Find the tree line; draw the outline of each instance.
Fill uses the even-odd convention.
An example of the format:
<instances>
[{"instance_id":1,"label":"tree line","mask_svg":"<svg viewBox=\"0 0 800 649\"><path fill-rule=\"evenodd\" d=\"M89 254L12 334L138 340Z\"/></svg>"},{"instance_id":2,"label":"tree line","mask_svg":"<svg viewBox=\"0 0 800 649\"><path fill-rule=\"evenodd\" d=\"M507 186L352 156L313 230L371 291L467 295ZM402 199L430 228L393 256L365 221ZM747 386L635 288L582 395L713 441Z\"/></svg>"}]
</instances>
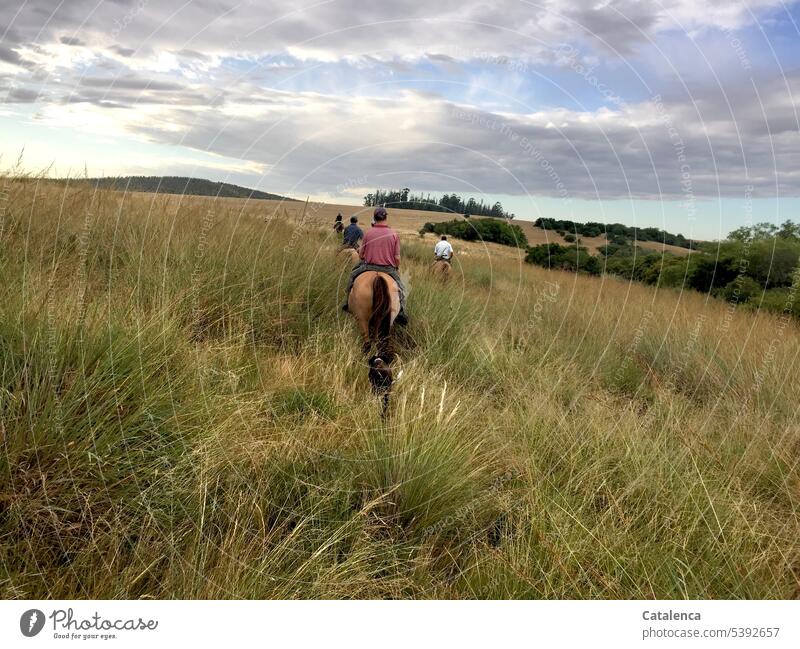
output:
<instances>
[{"instance_id":1,"label":"tree line","mask_svg":"<svg viewBox=\"0 0 800 649\"><path fill-rule=\"evenodd\" d=\"M467 217L474 216L482 216L506 219L513 219L515 215L504 210L500 201L493 204L484 203L483 199L477 200L471 197L465 200L457 194L445 194L437 199L434 195L413 194L409 188L404 188L397 190L378 189L364 196L364 206L376 206L383 205L387 207L402 209L412 209L424 211L447 212L461 214Z\"/></svg>"},{"instance_id":2,"label":"tree line","mask_svg":"<svg viewBox=\"0 0 800 649\"><path fill-rule=\"evenodd\" d=\"M538 245L528 249L526 261L540 266L597 275L605 274L666 288L693 289L733 303L800 316L800 224L787 221L780 226L764 223L735 230L722 242L699 242L689 256L679 256L666 252L644 250L627 241L620 243L610 242L601 248L598 255L592 255L578 240L568 246L555 243Z\"/></svg>"},{"instance_id":3,"label":"tree line","mask_svg":"<svg viewBox=\"0 0 800 649\"><path fill-rule=\"evenodd\" d=\"M605 234L610 243L622 245L631 240L660 242L666 244L691 249L696 247L695 242L687 239L681 234L673 234L654 227L639 228L618 223L606 224L595 222L580 223L569 220L561 220L550 218L538 218L533 225L546 230L552 230L563 236L570 234L588 237L597 237Z\"/></svg>"}]
</instances>

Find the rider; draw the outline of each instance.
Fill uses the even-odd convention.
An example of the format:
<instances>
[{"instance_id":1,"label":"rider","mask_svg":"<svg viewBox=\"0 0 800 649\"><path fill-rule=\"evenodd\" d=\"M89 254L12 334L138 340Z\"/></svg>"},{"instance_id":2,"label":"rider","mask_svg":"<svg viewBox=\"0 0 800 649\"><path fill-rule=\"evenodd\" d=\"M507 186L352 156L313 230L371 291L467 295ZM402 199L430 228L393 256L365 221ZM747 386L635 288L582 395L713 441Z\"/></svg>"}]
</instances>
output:
<instances>
[{"instance_id":1,"label":"rider","mask_svg":"<svg viewBox=\"0 0 800 649\"><path fill-rule=\"evenodd\" d=\"M350 248L358 250L359 242L364 238L364 233L357 224L359 219L355 216L350 216L350 224L344 230L343 237L342 248Z\"/></svg>"},{"instance_id":2,"label":"rider","mask_svg":"<svg viewBox=\"0 0 800 649\"><path fill-rule=\"evenodd\" d=\"M335 220L333 228L334 232L339 233L343 231L344 227L342 222L343 218L341 213L338 213Z\"/></svg>"},{"instance_id":3,"label":"rider","mask_svg":"<svg viewBox=\"0 0 800 649\"><path fill-rule=\"evenodd\" d=\"M368 271L376 271L385 273L391 276L397 284L400 296L400 311L394 321L401 326L407 323L407 318L404 312L405 302L405 288L398 271L400 262L400 242L399 235L389 227L386 221L388 214L384 207L380 206L375 209L373 218L375 222L372 228L364 235L359 254L362 261L353 269L347 291L348 297L356 278L362 273ZM348 311L348 304L346 300L342 310Z\"/></svg>"},{"instance_id":4,"label":"rider","mask_svg":"<svg viewBox=\"0 0 800 649\"><path fill-rule=\"evenodd\" d=\"M434 249L434 253L436 261L443 260L450 263L454 253L452 245L447 240L447 235L442 234L439 242L437 242Z\"/></svg>"}]
</instances>

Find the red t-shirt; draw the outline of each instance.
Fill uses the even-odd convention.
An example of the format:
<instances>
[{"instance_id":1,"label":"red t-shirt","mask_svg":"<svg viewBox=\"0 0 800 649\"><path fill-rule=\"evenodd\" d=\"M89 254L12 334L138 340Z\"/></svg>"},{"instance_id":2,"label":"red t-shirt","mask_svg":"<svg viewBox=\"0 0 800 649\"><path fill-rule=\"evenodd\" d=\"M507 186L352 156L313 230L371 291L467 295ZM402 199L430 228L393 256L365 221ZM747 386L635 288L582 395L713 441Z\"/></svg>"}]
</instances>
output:
<instances>
[{"instance_id":1,"label":"red t-shirt","mask_svg":"<svg viewBox=\"0 0 800 649\"><path fill-rule=\"evenodd\" d=\"M400 244L399 235L384 222L376 222L372 228L365 233L360 250L360 258L370 264L383 265L399 267L400 259Z\"/></svg>"}]
</instances>

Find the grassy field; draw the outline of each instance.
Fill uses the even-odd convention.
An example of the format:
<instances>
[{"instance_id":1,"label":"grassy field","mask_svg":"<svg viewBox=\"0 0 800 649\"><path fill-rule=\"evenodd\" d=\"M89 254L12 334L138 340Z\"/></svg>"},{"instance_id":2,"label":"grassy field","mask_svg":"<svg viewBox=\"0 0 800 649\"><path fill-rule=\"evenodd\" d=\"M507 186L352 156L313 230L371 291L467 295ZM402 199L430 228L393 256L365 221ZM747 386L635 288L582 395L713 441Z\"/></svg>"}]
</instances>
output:
<instances>
[{"instance_id":1,"label":"grassy field","mask_svg":"<svg viewBox=\"0 0 800 649\"><path fill-rule=\"evenodd\" d=\"M320 211L279 214L266 202L119 194L0 178L2 418L0 468L0 594L6 598L795 598L800 596L800 436L798 421L800 331L794 321L748 312L694 292L658 291L644 285L546 270L521 263L518 252L459 242L453 281L443 286L428 275L430 248L395 211L390 216L404 232L403 272L408 274L410 327L398 338L402 370L386 421L369 387L354 323L338 309L349 269L336 262L329 216Z\"/></svg>"},{"instance_id":2,"label":"grassy field","mask_svg":"<svg viewBox=\"0 0 800 649\"><path fill-rule=\"evenodd\" d=\"M277 212L288 217L300 218L305 211L304 222L330 228L337 213L342 213L346 224L352 214L358 216L362 225L369 225L371 214L374 208L341 204L328 204L310 203L308 209L301 203L290 203L278 201L259 201L258 210L264 213ZM393 226L402 234L416 235L426 222L441 222L462 216L444 212L398 209L388 209ZM531 246L540 244L553 243L568 245L567 241L555 231L547 231L535 226L532 221L517 219L512 222L523 230ZM650 241L639 241L636 245L649 251L666 252L681 256L690 254L690 250L676 246ZM600 248L609 242L605 236L597 237L581 237L581 245L586 247L591 254L599 254ZM491 248L495 254L512 254L503 245Z\"/></svg>"}]
</instances>

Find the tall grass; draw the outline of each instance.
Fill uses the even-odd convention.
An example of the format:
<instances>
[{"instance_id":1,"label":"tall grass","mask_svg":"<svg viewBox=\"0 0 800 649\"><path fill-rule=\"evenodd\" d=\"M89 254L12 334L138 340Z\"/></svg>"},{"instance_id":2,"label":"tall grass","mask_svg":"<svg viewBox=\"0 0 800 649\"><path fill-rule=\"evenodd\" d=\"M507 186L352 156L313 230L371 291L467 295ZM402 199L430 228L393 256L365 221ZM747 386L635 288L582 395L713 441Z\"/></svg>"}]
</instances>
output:
<instances>
[{"instance_id":1,"label":"tall grass","mask_svg":"<svg viewBox=\"0 0 800 649\"><path fill-rule=\"evenodd\" d=\"M34 179L6 178L0 237L0 361L3 452L0 456L0 592L5 597L361 598L366 597L658 597L783 598L800 596L800 436L796 420L800 383L795 370L800 332L774 315L744 313L701 296L529 267L476 246L469 257L456 257L453 279L444 285L428 274L429 252L419 241L404 242L411 325L399 337L400 371L387 420L370 391L354 325L338 308L349 269L334 259L334 243L314 219L283 221L255 202L97 192L85 184L54 185Z\"/></svg>"}]
</instances>

